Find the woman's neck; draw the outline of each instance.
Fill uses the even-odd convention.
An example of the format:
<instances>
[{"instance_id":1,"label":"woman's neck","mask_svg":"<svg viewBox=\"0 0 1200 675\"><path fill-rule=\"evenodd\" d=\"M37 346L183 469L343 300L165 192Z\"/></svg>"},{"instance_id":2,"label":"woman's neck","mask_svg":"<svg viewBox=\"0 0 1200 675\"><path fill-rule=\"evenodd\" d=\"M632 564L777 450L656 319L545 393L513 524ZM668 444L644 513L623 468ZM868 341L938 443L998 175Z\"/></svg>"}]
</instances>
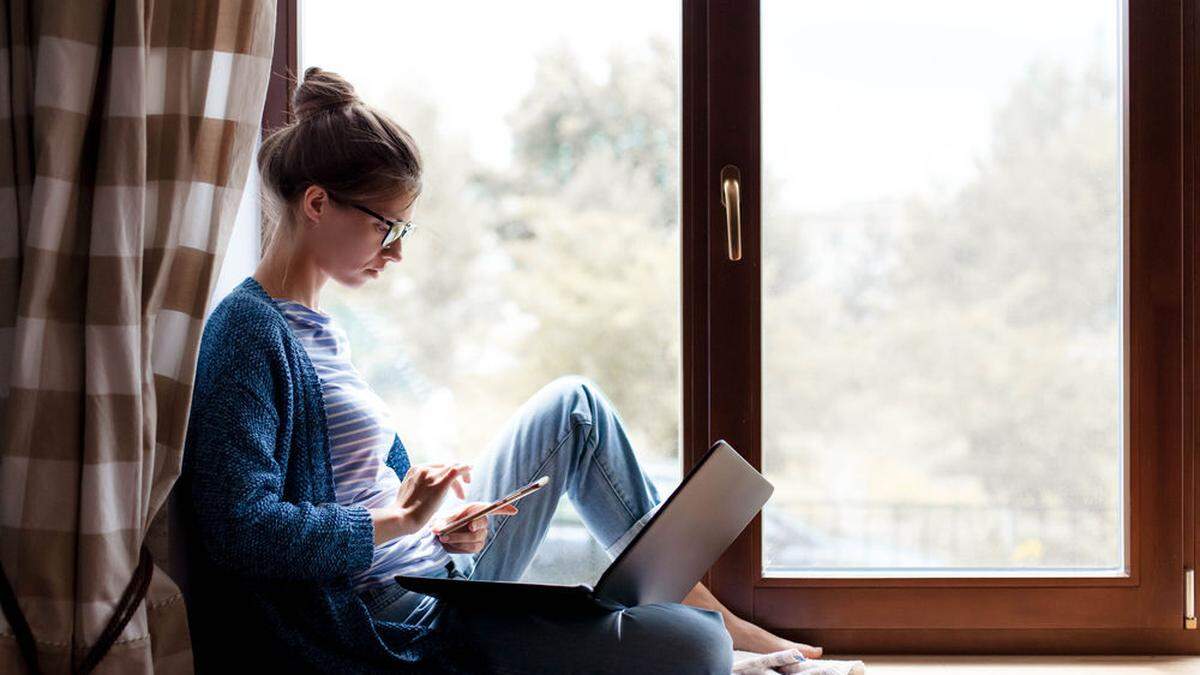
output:
<instances>
[{"instance_id":1,"label":"woman's neck","mask_svg":"<svg viewBox=\"0 0 1200 675\"><path fill-rule=\"evenodd\" d=\"M313 309L319 310L319 292L327 280L327 276L301 251L290 252L279 246L278 241L267 250L252 276L272 297L293 300Z\"/></svg>"}]
</instances>

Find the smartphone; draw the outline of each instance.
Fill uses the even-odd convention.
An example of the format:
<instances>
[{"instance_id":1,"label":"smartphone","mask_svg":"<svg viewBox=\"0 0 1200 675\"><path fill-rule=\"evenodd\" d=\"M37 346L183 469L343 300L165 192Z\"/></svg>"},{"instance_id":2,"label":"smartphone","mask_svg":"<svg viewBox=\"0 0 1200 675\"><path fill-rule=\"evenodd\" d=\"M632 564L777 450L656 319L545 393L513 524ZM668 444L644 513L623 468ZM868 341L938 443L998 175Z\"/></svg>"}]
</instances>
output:
<instances>
[{"instance_id":1,"label":"smartphone","mask_svg":"<svg viewBox=\"0 0 1200 675\"><path fill-rule=\"evenodd\" d=\"M484 516L497 510L507 504L511 504L545 486L550 480L549 476L543 476L538 479L514 491L501 499L494 502L479 512L463 517L445 525L440 531L438 535L453 532L465 526L474 519Z\"/></svg>"}]
</instances>

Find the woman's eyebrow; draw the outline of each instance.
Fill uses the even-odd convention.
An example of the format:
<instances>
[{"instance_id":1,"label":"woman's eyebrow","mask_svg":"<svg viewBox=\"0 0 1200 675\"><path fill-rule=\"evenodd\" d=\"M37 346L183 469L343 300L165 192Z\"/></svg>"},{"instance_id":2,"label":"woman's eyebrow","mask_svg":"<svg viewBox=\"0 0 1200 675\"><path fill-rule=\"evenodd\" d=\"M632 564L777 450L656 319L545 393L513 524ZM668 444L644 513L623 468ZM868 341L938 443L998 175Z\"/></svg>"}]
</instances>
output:
<instances>
[{"instance_id":1,"label":"woman's eyebrow","mask_svg":"<svg viewBox=\"0 0 1200 675\"><path fill-rule=\"evenodd\" d=\"M409 222L405 219L400 217L394 217L387 214L382 211L375 209L372 210L381 217L391 221Z\"/></svg>"},{"instance_id":2,"label":"woman's eyebrow","mask_svg":"<svg viewBox=\"0 0 1200 675\"><path fill-rule=\"evenodd\" d=\"M375 218L381 218L387 220L396 220L398 219L390 218L382 214L376 210L362 204L357 204L356 207L361 211Z\"/></svg>"}]
</instances>

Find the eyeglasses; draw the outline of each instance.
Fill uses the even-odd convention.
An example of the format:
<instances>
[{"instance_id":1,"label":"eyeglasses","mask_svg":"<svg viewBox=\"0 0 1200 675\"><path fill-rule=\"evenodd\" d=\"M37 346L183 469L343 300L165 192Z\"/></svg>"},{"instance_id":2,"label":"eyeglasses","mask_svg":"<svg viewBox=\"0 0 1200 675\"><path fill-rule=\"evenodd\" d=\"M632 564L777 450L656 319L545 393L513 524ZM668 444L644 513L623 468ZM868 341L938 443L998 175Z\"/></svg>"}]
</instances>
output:
<instances>
[{"instance_id":1,"label":"eyeglasses","mask_svg":"<svg viewBox=\"0 0 1200 675\"><path fill-rule=\"evenodd\" d=\"M381 248L386 248L399 239L401 239L416 227L415 223L398 219L390 219L383 216L364 206L357 204L349 204L353 207L379 220L390 227L382 241Z\"/></svg>"}]
</instances>

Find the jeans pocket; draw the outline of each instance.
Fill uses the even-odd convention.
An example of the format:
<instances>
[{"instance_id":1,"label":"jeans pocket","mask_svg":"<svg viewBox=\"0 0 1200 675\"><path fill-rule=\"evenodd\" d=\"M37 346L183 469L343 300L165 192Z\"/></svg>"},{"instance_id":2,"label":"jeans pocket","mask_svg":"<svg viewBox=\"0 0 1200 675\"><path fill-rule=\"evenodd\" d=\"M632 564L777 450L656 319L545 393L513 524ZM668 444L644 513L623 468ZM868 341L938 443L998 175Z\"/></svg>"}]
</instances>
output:
<instances>
[{"instance_id":1,"label":"jeans pocket","mask_svg":"<svg viewBox=\"0 0 1200 675\"><path fill-rule=\"evenodd\" d=\"M360 593L360 597L372 615L376 615L383 609L389 606L409 591L393 581L389 583L385 583Z\"/></svg>"}]
</instances>

